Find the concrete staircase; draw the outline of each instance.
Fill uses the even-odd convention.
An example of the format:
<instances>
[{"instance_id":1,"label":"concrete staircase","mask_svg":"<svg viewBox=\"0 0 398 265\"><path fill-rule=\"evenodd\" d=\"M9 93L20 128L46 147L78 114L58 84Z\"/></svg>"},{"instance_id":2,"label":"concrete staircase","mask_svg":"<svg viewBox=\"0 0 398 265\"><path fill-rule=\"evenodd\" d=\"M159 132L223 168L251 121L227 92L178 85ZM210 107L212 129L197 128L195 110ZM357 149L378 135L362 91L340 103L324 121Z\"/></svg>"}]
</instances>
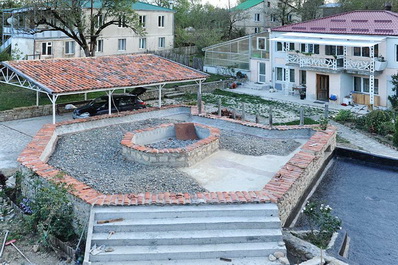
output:
<instances>
[{"instance_id":1,"label":"concrete staircase","mask_svg":"<svg viewBox=\"0 0 398 265\"><path fill-rule=\"evenodd\" d=\"M237 205L162 206L110 207L94 207L91 213L84 260L86 265L128 265L136 264L145 265L191 264L195 265L210 264L234 264L257 265L279 264L281 263L268 261L268 255L277 251L287 252L283 244L277 207L275 204L241 204ZM95 246L104 246L103 251L95 255L89 252ZM113 222L98 224L98 221L111 220L113 218ZM230 260L234 263L226 262Z\"/></svg>"}]
</instances>

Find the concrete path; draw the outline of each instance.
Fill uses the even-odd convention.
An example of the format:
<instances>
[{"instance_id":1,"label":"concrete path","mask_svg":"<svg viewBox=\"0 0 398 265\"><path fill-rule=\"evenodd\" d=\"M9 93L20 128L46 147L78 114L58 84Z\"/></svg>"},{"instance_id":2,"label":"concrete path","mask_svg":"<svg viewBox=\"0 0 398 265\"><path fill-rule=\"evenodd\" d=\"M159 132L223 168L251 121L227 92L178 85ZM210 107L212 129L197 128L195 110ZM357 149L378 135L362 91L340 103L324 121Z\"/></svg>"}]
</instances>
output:
<instances>
[{"instance_id":1,"label":"concrete path","mask_svg":"<svg viewBox=\"0 0 398 265\"><path fill-rule=\"evenodd\" d=\"M43 125L52 122L52 116L45 116L41 117L38 117L26 119L3 122L0 122L0 169L4 174L8 175L16 170L18 166L18 164L16 160L21 152ZM61 116L57 116L57 121L61 121L73 119L72 118L71 114L64 114Z\"/></svg>"},{"instance_id":2,"label":"concrete path","mask_svg":"<svg viewBox=\"0 0 398 265\"><path fill-rule=\"evenodd\" d=\"M394 158L398 159L398 151L391 148L378 142L378 141L371 138L354 129L348 127L333 121L330 121L330 123L338 128L338 135L347 140L352 144L360 147L364 151L372 154Z\"/></svg>"},{"instance_id":3,"label":"concrete path","mask_svg":"<svg viewBox=\"0 0 398 265\"><path fill-rule=\"evenodd\" d=\"M380 143L364 134L356 130L335 122L331 121L329 122L334 125L338 128L338 134L343 138L349 141L352 145L357 146L363 151L373 154L377 155L390 157L394 158L398 158L398 151ZM312 100L300 100L298 96L294 95L284 95L281 91L273 93L270 93L266 90L258 90L252 89L247 85L245 86L239 87L236 89L229 89L228 91L236 93L254 95L259 96L265 99L274 100L282 102L287 102L323 108L323 105L316 103ZM362 114L367 114L366 106L345 106L330 104L329 109L339 110L343 109L350 110L355 113Z\"/></svg>"}]
</instances>

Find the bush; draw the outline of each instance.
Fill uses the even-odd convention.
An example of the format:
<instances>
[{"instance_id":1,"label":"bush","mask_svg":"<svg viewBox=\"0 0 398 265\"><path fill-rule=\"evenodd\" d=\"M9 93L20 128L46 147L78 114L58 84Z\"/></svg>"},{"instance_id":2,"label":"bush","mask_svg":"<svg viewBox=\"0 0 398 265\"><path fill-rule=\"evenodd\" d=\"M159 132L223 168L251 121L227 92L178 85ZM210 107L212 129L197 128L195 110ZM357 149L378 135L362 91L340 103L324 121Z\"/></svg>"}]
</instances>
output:
<instances>
[{"instance_id":1,"label":"bush","mask_svg":"<svg viewBox=\"0 0 398 265\"><path fill-rule=\"evenodd\" d=\"M319 204L318 202L314 202L308 201L302 211L307 218L308 223L310 227L311 231L305 239L309 240L309 241L317 246L322 249L326 249L326 248L333 233L341 229L341 220L337 217L332 214L332 209L329 205ZM316 228L319 231L315 231Z\"/></svg>"},{"instance_id":2,"label":"bush","mask_svg":"<svg viewBox=\"0 0 398 265\"><path fill-rule=\"evenodd\" d=\"M386 122L391 122L392 120L392 113L389 111L378 110L374 110L369 113L365 116L365 126L368 131L372 133L384 134L383 133L382 128L382 124Z\"/></svg>"},{"instance_id":3,"label":"bush","mask_svg":"<svg viewBox=\"0 0 398 265\"><path fill-rule=\"evenodd\" d=\"M395 132L393 136L393 142L394 146L398 147L398 118L396 118L395 123Z\"/></svg>"},{"instance_id":4,"label":"bush","mask_svg":"<svg viewBox=\"0 0 398 265\"><path fill-rule=\"evenodd\" d=\"M340 110L337 115L336 114L335 120L339 122L346 122L353 121L355 118L353 114L350 110Z\"/></svg>"},{"instance_id":5,"label":"bush","mask_svg":"<svg viewBox=\"0 0 398 265\"><path fill-rule=\"evenodd\" d=\"M64 184L56 183L58 184L45 184L40 181L36 184L37 186L35 196L26 206L31 209L31 215L26 217L28 224L32 230L38 232L41 237L42 244L48 244L48 236L52 235L64 241L68 241L75 235L73 227L73 211L72 204L69 202L67 188Z\"/></svg>"},{"instance_id":6,"label":"bush","mask_svg":"<svg viewBox=\"0 0 398 265\"><path fill-rule=\"evenodd\" d=\"M361 117L357 117L354 122L355 122L355 124L356 128L361 129L365 129L366 120L366 116L359 116Z\"/></svg>"},{"instance_id":7,"label":"bush","mask_svg":"<svg viewBox=\"0 0 398 265\"><path fill-rule=\"evenodd\" d=\"M385 136L389 134L394 134L395 130L395 126L393 122L392 121L388 121L380 124L379 132L378 133L383 136Z\"/></svg>"}]
</instances>

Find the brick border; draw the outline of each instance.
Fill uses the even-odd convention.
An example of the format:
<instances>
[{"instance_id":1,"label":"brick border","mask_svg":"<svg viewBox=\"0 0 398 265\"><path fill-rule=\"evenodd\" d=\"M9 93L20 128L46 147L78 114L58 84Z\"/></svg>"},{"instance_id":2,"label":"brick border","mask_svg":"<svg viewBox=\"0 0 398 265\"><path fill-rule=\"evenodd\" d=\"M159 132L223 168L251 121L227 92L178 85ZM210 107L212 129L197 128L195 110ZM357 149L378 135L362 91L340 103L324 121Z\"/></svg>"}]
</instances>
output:
<instances>
[{"instance_id":1,"label":"brick border","mask_svg":"<svg viewBox=\"0 0 398 265\"><path fill-rule=\"evenodd\" d=\"M148 108L129 112L124 112L119 114L96 116L81 120L74 120L51 124L44 125L19 156L18 161L23 166L31 170L41 177L50 181L66 183L73 188L71 193L85 202L94 205L161 205L168 204L177 205L194 204L243 203L279 203L289 196L289 192L296 187L298 182L307 175L309 170L317 165L317 162L322 161L326 149L331 147L334 149L336 130L330 125L327 130L323 131L318 130L315 125L295 126L274 126L272 130L285 130L306 129L310 128L316 131L306 144L302 147L300 152L293 156L283 168L277 172L273 178L265 186L262 190L255 191L215 192L205 192L193 194L185 193L155 193L121 194L105 195L85 184L49 165L40 158L45 149L52 138L56 128L62 126L66 126L70 124L120 117L158 110L160 108ZM268 126L245 121L234 120L224 117L219 117L215 115L197 114L197 108L179 105L161 107L161 110L182 107L191 108L191 114L212 119L219 119L251 127L266 129L272 129Z\"/></svg>"}]
</instances>

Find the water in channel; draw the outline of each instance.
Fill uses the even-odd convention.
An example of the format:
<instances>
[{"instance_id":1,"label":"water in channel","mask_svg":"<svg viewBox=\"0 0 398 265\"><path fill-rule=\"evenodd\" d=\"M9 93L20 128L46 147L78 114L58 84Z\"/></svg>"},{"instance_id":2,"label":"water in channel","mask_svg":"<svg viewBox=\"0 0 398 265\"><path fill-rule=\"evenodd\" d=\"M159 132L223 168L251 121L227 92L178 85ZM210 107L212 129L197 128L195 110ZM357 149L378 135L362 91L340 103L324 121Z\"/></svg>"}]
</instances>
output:
<instances>
[{"instance_id":1,"label":"water in channel","mask_svg":"<svg viewBox=\"0 0 398 265\"><path fill-rule=\"evenodd\" d=\"M354 262L363 265L398 264L398 161L395 167L380 166L376 164L354 159L343 157L335 157L332 161L322 181L310 200L316 200L324 202L328 204L334 209L333 213L341 219L344 227L351 239L348 259Z\"/></svg>"}]
</instances>

